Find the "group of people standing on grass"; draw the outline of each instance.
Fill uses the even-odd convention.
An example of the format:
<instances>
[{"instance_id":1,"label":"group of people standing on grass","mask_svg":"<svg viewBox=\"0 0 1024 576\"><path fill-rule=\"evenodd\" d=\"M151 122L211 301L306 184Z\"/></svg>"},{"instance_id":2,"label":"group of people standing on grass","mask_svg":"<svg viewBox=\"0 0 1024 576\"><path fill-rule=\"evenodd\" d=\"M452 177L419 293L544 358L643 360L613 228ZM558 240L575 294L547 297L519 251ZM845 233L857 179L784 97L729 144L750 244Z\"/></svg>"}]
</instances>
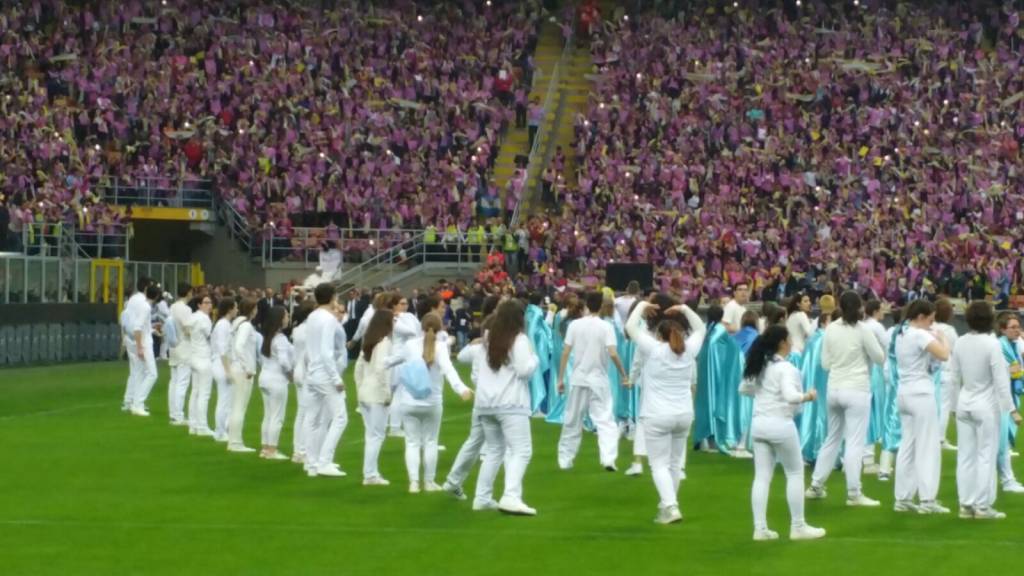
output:
<instances>
[{"instance_id":1,"label":"group of people standing on grass","mask_svg":"<svg viewBox=\"0 0 1024 576\"><path fill-rule=\"evenodd\" d=\"M379 292L359 320L350 343L342 327L347 313L330 284L322 284L290 314L283 306L271 306L254 328L255 301L226 298L217 303L183 285L170 312L172 343L169 412L172 423L227 443L229 452L254 452L242 442L242 430L255 376L264 401L260 457L287 460L278 447L291 382L298 395L293 458L311 476L344 476L333 455L347 423L343 375L353 349L355 387L365 427L363 485L388 486L377 465L389 424L404 431L410 493L445 491L464 500L463 484L477 460L483 459L472 508L530 516L537 512L523 501L522 481L532 453L530 417L563 424L556 454L560 470L572 469L585 429L596 432L600 466L615 473L621 435L632 436L634 460L626 475L641 475L645 457L660 501L655 522L669 524L682 520L677 493L685 472L688 445L755 461L752 500L756 541L778 539L766 522L767 497L775 463L783 464L791 513L791 540L816 539L826 534L804 520L804 500L825 498L828 476L842 458L849 506L879 506L860 487L865 470L888 481L895 460L895 511L929 514L950 512L937 501L942 447L957 449L943 439L950 414L955 414L959 441L957 477L961 518L994 519L1005 517L994 509L997 476L1005 492L1024 492L1009 465L1019 416L1016 407L1024 382L1020 351L1020 320L1011 312L995 316L991 305L979 300L966 307L968 333L960 338L948 323L953 311L949 301L915 301L899 312L888 331L881 325L882 305L851 292L819 299L820 316L812 323L810 298L798 294L786 307L766 306L761 317L747 309L747 285L738 284L730 301L709 306L704 319L692 307L660 292L643 299L635 285L617 299L609 289L580 295L558 292L554 304L541 295L489 297L483 302L478 336L458 350L457 361L470 365L473 390L462 381L450 358L456 343L444 329L444 302L437 294L419 298L418 314L409 313L409 300L396 292ZM147 415L144 403L156 377L147 327L149 310L161 292L141 279L121 318L131 369L124 406L134 414ZM470 433L443 485L436 482L444 380L464 401L474 400ZM499 500L493 496L493 483L503 464L506 490ZM218 392L214 429L207 420L213 380ZM811 483L805 492L803 468L813 463ZM880 464L875 464L875 444L881 445Z\"/></svg>"}]
</instances>

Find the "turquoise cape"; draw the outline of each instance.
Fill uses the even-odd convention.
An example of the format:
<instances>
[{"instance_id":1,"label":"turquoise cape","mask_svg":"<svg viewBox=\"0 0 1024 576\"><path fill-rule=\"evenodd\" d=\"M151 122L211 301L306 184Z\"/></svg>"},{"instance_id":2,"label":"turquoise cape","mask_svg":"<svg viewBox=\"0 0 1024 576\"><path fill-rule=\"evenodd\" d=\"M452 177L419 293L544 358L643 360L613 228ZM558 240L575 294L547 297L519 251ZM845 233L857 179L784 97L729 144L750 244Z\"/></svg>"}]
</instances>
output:
<instances>
[{"instance_id":1,"label":"turquoise cape","mask_svg":"<svg viewBox=\"0 0 1024 576\"><path fill-rule=\"evenodd\" d=\"M721 324L714 324L709 330L697 359L698 369L698 383L695 404L695 423L694 442L701 442L713 437L720 452L730 452L736 448L743 433L741 407L738 390L742 375L742 361L740 348Z\"/></svg>"},{"instance_id":2,"label":"turquoise cape","mask_svg":"<svg viewBox=\"0 0 1024 576\"><path fill-rule=\"evenodd\" d=\"M614 417L618 422L629 421L635 421L636 415L636 407L634 403L634 394L633 390L622 385L617 369L612 363L609 367L609 377L611 384ZM636 345L627 338L621 326L606 317L605 321L613 325L615 331L617 344L617 352L627 374L630 372ZM632 383L635 387L636 383Z\"/></svg>"},{"instance_id":3,"label":"turquoise cape","mask_svg":"<svg viewBox=\"0 0 1024 576\"><path fill-rule=\"evenodd\" d=\"M528 305L526 312L526 330L539 361L538 367L530 379L531 409L534 413L540 412L546 414L549 410L548 393L549 383L553 376L551 372L557 370L558 365L552 361L552 332L551 327L547 325L544 311L536 305Z\"/></svg>"},{"instance_id":4,"label":"turquoise cape","mask_svg":"<svg viewBox=\"0 0 1024 576\"><path fill-rule=\"evenodd\" d=\"M565 387L565 394L559 394L557 389L558 381L558 374L564 343L563 332L561 328L564 321L560 314L556 314L551 331L552 336L550 377L548 381L548 409L545 420L550 423L562 424L570 385L570 377L572 370L572 357L568 362L564 379Z\"/></svg>"},{"instance_id":5,"label":"turquoise cape","mask_svg":"<svg viewBox=\"0 0 1024 576\"><path fill-rule=\"evenodd\" d=\"M1012 445L1014 445L1018 427L1007 412L1000 415L1000 425L999 450L997 462L1001 462ZM1008 364L1015 362L1021 363L1021 359L1014 345L1004 336L1000 336L999 341L1005 358ZM1011 395L1015 406L1019 407L1019 394L1024 386L1024 381L1019 380L1011 380Z\"/></svg>"},{"instance_id":6,"label":"turquoise cape","mask_svg":"<svg viewBox=\"0 0 1024 576\"><path fill-rule=\"evenodd\" d=\"M799 417L799 425L801 449L805 461L810 462L816 461L820 449L827 435L828 429L827 396L828 372L823 369L821 363L821 352L825 329L818 329L808 340L801 358L802 364L801 368L804 391L817 390L817 400L807 403Z\"/></svg>"}]
</instances>

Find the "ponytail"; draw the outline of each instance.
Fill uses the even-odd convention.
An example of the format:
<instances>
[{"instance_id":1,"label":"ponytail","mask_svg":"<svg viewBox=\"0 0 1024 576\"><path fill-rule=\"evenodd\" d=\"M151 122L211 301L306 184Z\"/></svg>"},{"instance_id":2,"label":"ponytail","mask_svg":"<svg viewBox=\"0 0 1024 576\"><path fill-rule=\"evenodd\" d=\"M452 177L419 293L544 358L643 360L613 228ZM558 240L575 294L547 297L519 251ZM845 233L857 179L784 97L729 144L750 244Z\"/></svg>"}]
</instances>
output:
<instances>
[{"instance_id":1,"label":"ponytail","mask_svg":"<svg viewBox=\"0 0 1024 576\"><path fill-rule=\"evenodd\" d=\"M760 378L770 362L771 358L777 353L781 344L789 338L788 330L784 326L778 325L768 326L763 334L754 340L748 352L743 374L744 379L756 380Z\"/></svg>"},{"instance_id":2,"label":"ponytail","mask_svg":"<svg viewBox=\"0 0 1024 576\"><path fill-rule=\"evenodd\" d=\"M421 327L424 333L423 346L423 360L428 366L433 364L436 358L436 345L437 335L443 328L442 320L438 314L434 313L427 313L421 321Z\"/></svg>"},{"instance_id":3,"label":"ponytail","mask_svg":"<svg viewBox=\"0 0 1024 576\"><path fill-rule=\"evenodd\" d=\"M673 353L677 355L682 355L685 350L685 336L682 326L676 320L663 320L657 326L657 332L663 341L667 342Z\"/></svg>"}]
</instances>

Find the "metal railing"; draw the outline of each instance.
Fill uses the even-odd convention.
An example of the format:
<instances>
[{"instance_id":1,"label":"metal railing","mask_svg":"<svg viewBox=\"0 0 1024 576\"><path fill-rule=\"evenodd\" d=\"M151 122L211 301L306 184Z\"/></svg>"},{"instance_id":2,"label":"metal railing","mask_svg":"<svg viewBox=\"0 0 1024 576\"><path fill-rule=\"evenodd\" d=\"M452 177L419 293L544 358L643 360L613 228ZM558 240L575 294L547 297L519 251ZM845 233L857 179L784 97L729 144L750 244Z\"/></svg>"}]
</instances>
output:
<instances>
[{"instance_id":1,"label":"metal railing","mask_svg":"<svg viewBox=\"0 0 1024 576\"><path fill-rule=\"evenodd\" d=\"M166 177L142 178L126 180L110 175L90 178L91 189L110 204L162 207L191 208L213 208L214 198L211 181L207 179L191 178L170 178Z\"/></svg>"},{"instance_id":2,"label":"metal railing","mask_svg":"<svg viewBox=\"0 0 1024 576\"><path fill-rule=\"evenodd\" d=\"M311 265L318 263L321 251L336 248L342 254L342 262L361 263L388 253L396 246L418 235L423 235L423 229L338 229L329 233L327 228L294 227L289 235L277 235L274 227L264 227L261 243L262 247L262 261L264 265L283 262L301 263Z\"/></svg>"},{"instance_id":3,"label":"metal railing","mask_svg":"<svg viewBox=\"0 0 1024 576\"><path fill-rule=\"evenodd\" d=\"M21 234L21 254L28 256L49 256L71 258L128 258L129 237L125 231L110 232L88 231L79 230L62 222L50 223L35 222L24 225Z\"/></svg>"},{"instance_id":4,"label":"metal railing","mask_svg":"<svg viewBox=\"0 0 1024 576\"><path fill-rule=\"evenodd\" d=\"M253 244L253 234L245 217L241 215L229 201L221 199L217 201L216 210L221 221L226 226L229 238L233 239L240 244L240 248L253 257L260 257L260 247Z\"/></svg>"}]
</instances>

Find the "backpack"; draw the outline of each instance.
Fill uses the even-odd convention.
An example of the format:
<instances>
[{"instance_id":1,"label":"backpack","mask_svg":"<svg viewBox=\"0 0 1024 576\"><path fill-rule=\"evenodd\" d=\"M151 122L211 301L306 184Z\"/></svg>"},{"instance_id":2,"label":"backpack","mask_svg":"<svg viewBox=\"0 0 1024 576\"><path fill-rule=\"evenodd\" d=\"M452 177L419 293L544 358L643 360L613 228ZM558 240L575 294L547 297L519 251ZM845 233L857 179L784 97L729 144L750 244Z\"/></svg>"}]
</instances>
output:
<instances>
[{"instance_id":1,"label":"backpack","mask_svg":"<svg viewBox=\"0 0 1024 576\"><path fill-rule=\"evenodd\" d=\"M418 357L400 365L397 370L398 381L415 400L423 400L430 396L432 392L432 387L429 372L425 362L422 357Z\"/></svg>"}]
</instances>

